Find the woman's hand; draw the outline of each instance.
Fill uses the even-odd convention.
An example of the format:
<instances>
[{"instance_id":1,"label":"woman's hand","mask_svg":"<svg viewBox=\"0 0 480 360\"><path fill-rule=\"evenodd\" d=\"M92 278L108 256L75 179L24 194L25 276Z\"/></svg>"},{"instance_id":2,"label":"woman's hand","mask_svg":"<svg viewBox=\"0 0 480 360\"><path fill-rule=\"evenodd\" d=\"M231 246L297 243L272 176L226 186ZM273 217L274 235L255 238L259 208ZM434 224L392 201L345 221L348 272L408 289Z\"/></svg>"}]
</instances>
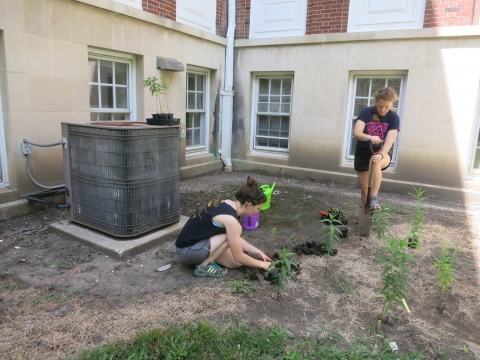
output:
<instances>
[{"instance_id":1,"label":"woman's hand","mask_svg":"<svg viewBox=\"0 0 480 360\"><path fill-rule=\"evenodd\" d=\"M370 136L370 140L372 143L373 144L379 144L383 141L377 136Z\"/></svg>"},{"instance_id":2,"label":"woman's hand","mask_svg":"<svg viewBox=\"0 0 480 360\"><path fill-rule=\"evenodd\" d=\"M379 153L375 155L374 155L371 157L372 161L372 163L376 163L374 164L381 162L383 159L383 154Z\"/></svg>"},{"instance_id":3,"label":"woman's hand","mask_svg":"<svg viewBox=\"0 0 480 360\"><path fill-rule=\"evenodd\" d=\"M261 267L262 269L267 271L272 267L272 263L267 261L264 261Z\"/></svg>"},{"instance_id":4,"label":"woman's hand","mask_svg":"<svg viewBox=\"0 0 480 360\"><path fill-rule=\"evenodd\" d=\"M262 252L263 251L258 250L258 252L256 254L261 260L265 262L270 262L271 264L272 260L273 259L270 259L267 255Z\"/></svg>"}]
</instances>

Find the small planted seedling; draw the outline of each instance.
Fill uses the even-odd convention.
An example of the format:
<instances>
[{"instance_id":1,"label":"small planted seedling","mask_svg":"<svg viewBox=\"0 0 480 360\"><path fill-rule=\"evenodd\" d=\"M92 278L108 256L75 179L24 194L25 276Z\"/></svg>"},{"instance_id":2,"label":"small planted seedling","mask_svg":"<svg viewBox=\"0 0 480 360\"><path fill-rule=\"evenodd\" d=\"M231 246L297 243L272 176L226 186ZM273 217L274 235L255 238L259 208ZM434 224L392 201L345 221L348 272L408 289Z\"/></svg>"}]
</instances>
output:
<instances>
[{"instance_id":1,"label":"small planted seedling","mask_svg":"<svg viewBox=\"0 0 480 360\"><path fill-rule=\"evenodd\" d=\"M335 207L330 207L328 211L329 217L333 217L333 219L337 220L341 224L346 225L348 222L347 217L343 211L343 210L340 209Z\"/></svg>"},{"instance_id":2,"label":"small planted seedling","mask_svg":"<svg viewBox=\"0 0 480 360\"><path fill-rule=\"evenodd\" d=\"M249 281L245 279L238 279L236 280L227 282L226 287L231 288L234 293L241 293L246 295L247 296L251 297L253 292L257 290L258 288L259 287L253 284Z\"/></svg>"},{"instance_id":3,"label":"small planted seedling","mask_svg":"<svg viewBox=\"0 0 480 360\"><path fill-rule=\"evenodd\" d=\"M407 275L412 275L407 266L407 262L415 262L419 261L405 252L408 243L408 239L390 238L386 240L388 246L381 247L387 254L378 258L377 265L383 265L383 270L381 275L383 287L376 295L381 296L385 299L381 316L380 325L377 329L381 326L381 322L386 317L394 302L409 312L407 304Z\"/></svg>"},{"instance_id":4,"label":"small planted seedling","mask_svg":"<svg viewBox=\"0 0 480 360\"><path fill-rule=\"evenodd\" d=\"M275 237L277 228L275 227L270 227L270 240L272 245L275 244Z\"/></svg>"},{"instance_id":5,"label":"small planted seedling","mask_svg":"<svg viewBox=\"0 0 480 360\"><path fill-rule=\"evenodd\" d=\"M458 261L458 244L456 244L454 248L445 244L442 247L440 254L440 257L435 260L433 265L437 270L437 276L439 280L436 284L440 287L441 291L439 303L437 309L441 314L447 305L444 302L444 295L446 290L450 287L454 277L456 271L455 266Z\"/></svg>"},{"instance_id":6,"label":"small planted seedling","mask_svg":"<svg viewBox=\"0 0 480 360\"><path fill-rule=\"evenodd\" d=\"M424 216L424 207L423 202L425 198L423 195L426 190L422 190L420 186L417 190L414 186L415 194L409 193L409 195L413 196L416 200L416 205L415 212L409 221L411 225L409 236L409 242L408 246L411 248L418 248L420 245L420 239L419 237L421 233L423 228Z\"/></svg>"},{"instance_id":7,"label":"small planted seedling","mask_svg":"<svg viewBox=\"0 0 480 360\"><path fill-rule=\"evenodd\" d=\"M294 266L294 268L298 269L298 265L293 261L289 258L296 253L288 252L286 248L282 248L282 250L278 251L278 260L276 260L272 263L270 268L269 273L273 274L273 281L277 283L277 290L276 299L278 300L280 293L283 289L283 284L288 275L294 279L295 279L295 275L292 271Z\"/></svg>"},{"instance_id":8,"label":"small planted seedling","mask_svg":"<svg viewBox=\"0 0 480 360\"><path fill-rule=\"evenodd\" d=\"M301 218L301 213L298 213L294 215L294 219L299 225L303 232L306 233L305 226L304 228L303 220Z\"/></svg>"},{"instance_id":9,"label":"small planted seedling","mask_svg":"<svg viewBox=\"0 0 480 360\"><path fill-rule=\"evenodd\" d=\"M376 232L378 244L380 247L380 240L386 240L386 236L385 234L388 230L390 226L390 221L393 217L390 212L390 207L387 205L381 205L380 209L375 211L373 216L371 217L375 225ZM377 250L376 253L377 255Z\"/></svg>"},{"instance_id":10,"label":"small planted seedling","mask_svg":"<svg viewBox=\"0 0 480 360\"><path fill-rule=\"evenodd\" d=\"M339 242L339 235L341 235L341 230L334 225L336 224L340 225L341 223L340 221L335 219L333 215L329 213L329 217L324 219L320 221L326 224L326 226L322 226L320 230L320 239L324 239L324 243L325 243L328 255L326 260L325 273L325 277L328 269L328 264L329 258L333 253L333 246Z\"/></svg>"}]
</instances>

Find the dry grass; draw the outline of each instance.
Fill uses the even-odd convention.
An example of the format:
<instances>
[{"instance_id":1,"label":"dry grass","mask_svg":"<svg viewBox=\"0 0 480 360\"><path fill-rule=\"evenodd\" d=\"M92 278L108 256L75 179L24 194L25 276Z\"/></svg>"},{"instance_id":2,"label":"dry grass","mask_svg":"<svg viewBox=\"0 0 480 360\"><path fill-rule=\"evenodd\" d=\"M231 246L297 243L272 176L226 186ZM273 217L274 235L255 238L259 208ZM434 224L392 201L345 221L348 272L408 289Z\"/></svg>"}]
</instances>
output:
<instances>
[{"instance_id":1,"label":"dry grass","mask_svg":"<svg viewBox=\"0 0 480 360\"><path fill-rule=\"evenodd\" d=\"M185 289L175 294L152 294L140 300L120 306L111 307L100 301L84 301L80 299L72 299L60 304L53 302L43 302L33 306L34 301L42 297L41 291L36 289L18 290L6 290L1 293L8 308L13 310L3 319L3 326L0 339L1 357L9 360L14 353L27 355L31 359L59 359L69 354L73 354L83 347L87 348L96 343L102 343L117 340L127 340L138 332L169 323L181 324L210 318L216 315L229 316L245 309L245 301L242 297L234 296L224 290L224 285L219 283L206 286L199 286L193 289Z\"/></svg>"}]
</instances>

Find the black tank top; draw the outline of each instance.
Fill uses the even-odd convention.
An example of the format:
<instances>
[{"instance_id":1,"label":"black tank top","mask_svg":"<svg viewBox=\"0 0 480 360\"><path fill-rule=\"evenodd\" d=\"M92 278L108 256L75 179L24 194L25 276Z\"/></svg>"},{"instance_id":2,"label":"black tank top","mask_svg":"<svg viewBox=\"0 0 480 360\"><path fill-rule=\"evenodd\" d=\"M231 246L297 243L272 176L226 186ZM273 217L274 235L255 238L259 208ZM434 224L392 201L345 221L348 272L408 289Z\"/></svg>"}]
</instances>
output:
<instances>
[{"instance_id":1,"label":"black tank top","mask_svg":"<svg viewBox=\"0 0 480 360\"><path fill-rule=\"evenodd\" d=\"M183 248L191 246L201 240L210 238L215 235L226 233L226 229L217 224L216 226L212 220L214 216L223 214L230 215L238 219L237 211L231 206L225 202L226 198L221 200L213 200L195 212L187 221L179 235L175 243L176 247Z\"/></svg>"}]
</instances>

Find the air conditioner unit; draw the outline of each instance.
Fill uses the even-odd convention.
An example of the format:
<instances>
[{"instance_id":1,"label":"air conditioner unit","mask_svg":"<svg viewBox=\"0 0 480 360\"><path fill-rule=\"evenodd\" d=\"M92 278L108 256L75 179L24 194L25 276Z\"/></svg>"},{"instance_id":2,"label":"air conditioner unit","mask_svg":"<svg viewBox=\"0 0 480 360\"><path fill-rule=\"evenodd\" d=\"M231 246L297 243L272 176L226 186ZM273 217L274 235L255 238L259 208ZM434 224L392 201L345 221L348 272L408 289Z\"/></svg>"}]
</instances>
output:
<instances>
[{"instance_id":1,"label":"air conditioner unit","mask_svg":"<svg viewBox=\"0 0 480 360\"><path fill-rule=\"evenodd\" d=\"M67 218L72 221L116 237L132 237L180 221L179 186L179 126L151 126L144 123L128 122L93 122L88 124L62 123L62 135L66 142L64 149L64 164L66 195L66 202L71 204Z\"/></svg>"}]
</instances>

